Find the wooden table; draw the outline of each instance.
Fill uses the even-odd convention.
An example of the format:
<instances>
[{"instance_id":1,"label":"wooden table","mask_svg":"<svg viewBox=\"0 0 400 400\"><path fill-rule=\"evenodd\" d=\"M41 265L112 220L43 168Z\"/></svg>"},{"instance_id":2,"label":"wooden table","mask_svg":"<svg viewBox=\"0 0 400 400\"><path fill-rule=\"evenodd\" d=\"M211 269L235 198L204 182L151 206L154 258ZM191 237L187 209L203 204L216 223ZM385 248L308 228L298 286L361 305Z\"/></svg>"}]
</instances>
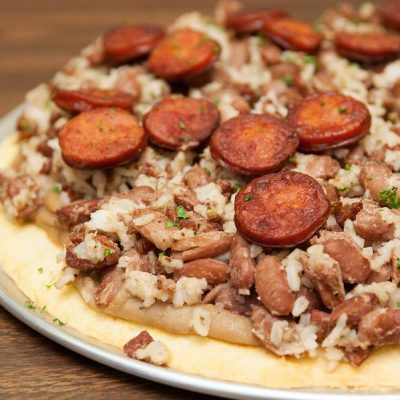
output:
<instances>
[{"instance_id":1,"label":"wooden table","mask_svg":"<svg viewBox=\"0 0 400 400\"><path fill-rule=\"evenodd\" d=\"M214 0L204 0L193 2L185 0L116 0L109 1L79 0L0 0L0 117L22 101L27 90L48 79L71 56L75 54L101 32L114 25L145 21L164 24L170 22L182 12L192 11L194 2L199 10L211 13ZM147 400L154 399L205 399L208 397L188 393L156 384L118 372L88 360L67 350L43 337L24 325L0 308L0 399L44 398L49 399L98 399L102 398ZM298 15L303 18L316 14L315 0L294 0L290 3L300 5ZM250 6L259 7L267 2L263 0L246 1ZM282 6L283 0L268 0L270 7ZM323 5L327 6L336 0L324 0Z\"/></svg>"}]
</instances>

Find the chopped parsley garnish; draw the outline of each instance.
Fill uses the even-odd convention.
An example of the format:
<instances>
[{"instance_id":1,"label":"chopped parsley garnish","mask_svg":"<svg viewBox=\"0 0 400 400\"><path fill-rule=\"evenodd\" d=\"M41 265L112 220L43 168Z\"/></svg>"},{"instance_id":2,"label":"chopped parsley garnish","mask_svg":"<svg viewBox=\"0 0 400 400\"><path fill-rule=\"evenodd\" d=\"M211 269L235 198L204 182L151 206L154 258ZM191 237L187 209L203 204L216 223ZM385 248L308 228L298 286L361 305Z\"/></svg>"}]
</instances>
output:
<instances>
[{"instance_id":1,"label":"chopped parsley garnish","mask_svg":"<svg viewBox=\"0 0 400 400\"><path fill-rule=\"evenodd\" d=\"M59 325L60 326L64 326L66 323L62 321L58 318L54 318L53 321L53 323L55 323Z\"/></svg>"},{"instance_id":2,"label":"chopped parsley garnish","mask_svg":"<svg viewBox=\"0 0 400 400\"><path fill-rule=\"evenodd\" d=\"M261 45L265 43L266 39L264 35L260 33L258 33L256 37L257 37L258 40Z\"/></svg>"},{"instance_id":3,"label":"chopped parsley garnish","mask_svg":"<svg viewBox=\"0 0 400 400\"><path fill-rule=\"evenodd\" d=\"M186 125L183 121L179 121L179 128L182 130L187 130L187 126Z\"/></svg>"},{"instance_id":4,"label":"chopped parsley garnish","mask_svg":"<svg viewBox=\"0 0 400 400\"><path fill-rule=\"evenodd\" d=\"M241 184L237 183L236 182L233 186L233 188L235 191L236 192L240 191L241 190L243 186Z\"/></svg>"},{"instance_id":5,"label":"chopped parsley garnish","mask_svg":"<svg viewBox=\"0 0 400 400\"><path fill-rule=\"evenodd\" d=\"M385 189L380 192L378 198L379 203L380 203L386 206L391 209L396 209L400 207L399 200L397 194L397 187L393 187L389 189Z\"/></svg>"},{"instance_id":6,"label":"chopped parsley garnish","mask_svg":"<svg viewBox=\"0 0 400 400\"><path fill-rule=\"evenodd\" d=\"M61 186L59 184L55 184L52 188L52 191L56 193L60 193L61 191Z\"/></svg>"},{"instance_id":7,"label":"chopped parsley garnish","mask_svg":"<svg viewBox=\"0 0 400 400\"><path fill-rule=\"evenodd\" d=\"M396 308L400 308L400 301L397 301L396 304Z\"/></svg>"},{"instance_id":8,"label":"chopped parsley garnish","mask_svg":"<svg viewBox=\"0 0 400 400\"><path fill-rule=\"evenodd\" d=\"M291 154L289 157L288 161L292 163L295 162L295 154Z\"/></svg>"},{"instance_id":9,"label":"chopped parsley garnish","mask_svg":"<svg viewBox=\"0 0 400 400\"><path fill-rule=\"evenodd\" d=\"M47 307L46 305L44 306L41 308L40 309L41 314L42 313L46 311Z\"/></svg>"},{"instance_id":10,"label":"chopped parsley garnish","mask_svg":"<svg viewBox=\"0 0 400 400\"><path fill-rule=\"evenodd\" d=\"M114 252L114 250L109 248L107 248L104 252L104 257L107 257L113 254Z\"/></svg>"},{"instance_id":11,"label":"chopped parsley garnish","mask_svg":"<svg viewBox=\"0 0 400 400\"><path fill-rule=\"evenodd\" d=\"M40 273L43 273L43 268L41 267L36 270Z\"/></svg>"},{"instance_id":12,"label":"chopped parsley garnish","mask_svg":"<svg viewBox=\"0 0 400 400\"><path fill-rule=\"evenodd\" d=\"M52 288L55 284L57 282L53 282L46 285L47 290L48 289Z\"/></svg>"},{"instance_id":13,"label":"chopped parsley garnish","mask_svg":"<svg viewBox=\"0 0 400 400\"><path fill-rule=\"evenodd\" d=\"M221 53L220 52L220 46L218 44L214 44L216 45L213 45L213 52L217 54Z\"/></svg>"},{"instance_id":14,"label":"chopped parsley garnish","mask_svg":"<svg viewBox=\"0 0 400 400\"><path fill-rule=\"evenodd\" d=\"M211 176L211 170L207 168L204 168L206 173L207 173L208 176Z\"/></svg>"},{"instance_id":15,"label":"chopped parsley garnish","mask_svg":"<svg viewBox=\"0 0 400 400\"><path fill-rule=\"evenodd\" d=\"M291 86L293 83L293 75L291 74L287 74L282 77L281 76L281 81L285 83L287 86Z\"/></svg>"},{"instance_id":16,"label":"chopped parsley garnish","mask_svg":"<svg viewBox=\"0 0 400 400\"><path fill-rule=\"evenodd\" d=\"M304 58L304 62L307 64L314 64L314 66L317 62L316 57L312 55L305 55Z\"/></svg>"},{"instance_id":17,"label":"chopped parsley garnish","mask_svg":"<svg viewBox=\"0 0 400 400\"><path fill-rule=\"evenodd\" d=\"M23 121L20 123L20 127L23 132L28 132L30 130L30 126L29 122L25 121Z\"/></svg>"},{"instance_id":18,"label":"chopped parsley garnish","mask_svg":"<svg viewBox=\"0 0 400 400\"><path fill-rule=\"evenodd\" d=\"M116 113L117 112L116 108L111 108L111 110L109 110L113 113Z\"/></svg>"},{"instance_id":19,"label":"chopped parsley garnish","mask_svg":"<svg viewBox=\"0 0 400 400\"><path fill-rule=\"evenodd\" d=\"M51 100L49 99L47 99L45 103L45 107L48 108L49 108L51 104Z\"/></svg>"},{"instance_id":20,"label":"chopped parsley garnish","mask_svg":"<svg viewBox=\"0 0 400 400\"><path fill-rule=\"evenodd\" d=\"M165 225L166 228L170 228L175 227L180 228L180 227L179 223L176 222L172 220L168 220L165 224Z\"/></svg>"},{"instance_id":21,"label":"chopped parsley garnish","mask_svg":"<svg viewBox=\"0 0 400 400\"><path fill-rule=\"evenodd\" d=\"M187 135L184 135L180 137L181 141L185 142L189 142L190 139L189 138Z\"/></svg>"},{"instance_id":22,"label":"chopped parsley garnish","mask_svg":"<svg viewBox=\"0 0 400 400\"><path fill-rule=\"evenodd\" d=\"M254 196L250 194L246 194L244 197L244 201L247 201L245 202L253 200Z\"/></svg>"},{"instance_id":23,"label":"chopped parsley garnish","mask_svg":"<svg viewBox=\"0 0 400 400\"><path fill-rule=\"evenodd\" d=\"M352 164L350 163L346 163L344 167L344 168L346 171L350 171L352 168Z\"/></svg>"},{"instance_id":24,"label":"chopped parsley garnish","mask_svg":"<svg viewBox=\"0 0 400 400\"><path fill-rule=\"evenodd\" d=\"M322 25L321 21L317 20L316 20L312 23L312 27L315 32L321 32L321 29Z\"/></svg>"},{"instance_id":25,"label":"chopped parsley garnish","mask_svg":"<svg viewBox=\"0 0 400 400\"><path fill-rule=\"evenodd\" d=\"M200 113L204 113L205 112L205 108L203 104L201 106L200 104L199 111Z\"/></svg>"},{"instance_id":26,"label":"chopped parsley garnish","mask_svg":"<svg viewBox=\"0 0 400 400\"><path fill-rule=\"evenodd\" d=\"M25 302L25 306L28 308L32 310L36 310L36 307L32 301L28 300Z\"/></svg>"},{"instance_id":27,"label":"chopped parsley garnish","mask_svg":"<svg viewBox=\"0 0 400 400\"><path fill-rule=\"evenodd\" d=\"M339 107L338 110L339 113L343 114L347 114L347 109L344 107Z\"/></svg>"},{"instance_id":28,"label":"chopped parsley garnish","mask_svg":"<svg viewBox=\"0 0 400 400\"><path fill-rule=\"evenodd\" d=\"M160 252L158 256L159 256L159 258L165 257L166 256L164 252Z\"/></svg>"},{"instance_id":29,"label":"chopped parsley garnish","mask_svg":"<svg viewBox=\"0 0 400 400\"><path fill-rule=\"evenodd\" d=\"M397 258L396 264L396 268L399 269L400 269L400 258Z\"/></svg>"},{"instance_id":30,"label":"chopped parsley garnish","mask_svg":"<svg viewBox=\"0 0 400 400\"><path fill-rule=\"evenodd\" d=\"M178 218L183 219L187 219L189 218L184 207L181 205L176 207L176 213Z\"/></svg>"},{"instance_id":31,"label":"chopped parsley garnish","mask_svg":"<svg viewBox=\"0 0 400 400\"><path fill-rule=\"evenodd\" d=\"M217 106L220 104L220 99L216 98L212 100L212 103Z\"/></svg>"}]
</instances>

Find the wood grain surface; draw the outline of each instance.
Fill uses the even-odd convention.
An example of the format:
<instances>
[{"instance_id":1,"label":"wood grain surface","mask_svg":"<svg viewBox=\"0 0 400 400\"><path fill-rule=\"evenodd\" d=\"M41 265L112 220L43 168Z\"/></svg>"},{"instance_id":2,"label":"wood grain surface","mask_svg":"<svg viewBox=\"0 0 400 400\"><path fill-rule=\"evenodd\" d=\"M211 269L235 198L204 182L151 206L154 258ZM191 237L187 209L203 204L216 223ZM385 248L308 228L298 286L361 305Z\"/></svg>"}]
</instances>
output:
<instances>
[{"instance_id":1,"label":"wood grain surface","mask_svg":"<svg viewBox=\"0 0 400 400\"><path fill-rule=\"evenodd\" d=\"M80 0L0 0L0 117L22 101L26 92L37 84L47 80L71 57L103 31L115 25L126 23L147 22L166 24L171 22L181 13L197 9L211 14L215 0L192 1L182 0L114 0L110 1ZM193 394L163 386L124 374L88 360L67 350L43 337L24 325L0 308L0 399L119 399L138 399L142 400L165 399L205 399L210 397ZM333 4L336 0L326 0L319 2L312 0L256 0L245 2L251 7L260 7L267 4L272 7L287 5L289 10L302 18L312 19L317 16L321 8Z\"/></svg>"}]
</instances>

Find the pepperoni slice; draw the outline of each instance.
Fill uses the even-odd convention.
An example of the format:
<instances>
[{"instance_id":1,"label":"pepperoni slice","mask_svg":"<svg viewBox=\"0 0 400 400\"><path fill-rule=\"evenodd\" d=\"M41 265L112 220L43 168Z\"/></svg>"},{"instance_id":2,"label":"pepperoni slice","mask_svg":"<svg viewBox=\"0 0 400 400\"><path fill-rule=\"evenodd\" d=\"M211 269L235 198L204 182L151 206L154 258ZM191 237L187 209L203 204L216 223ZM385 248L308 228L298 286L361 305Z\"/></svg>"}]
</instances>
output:
<instances>
[{"instance_id":1,"label":"pepperoni slice","mask_svg":"<svg viewBox=\"0 0 400 400\"><path fill-rule=\"evenodd\" d=\"M299 51L312 52L316 51L320 45L323 38L321 34L315 32L310 24L296 20L287 18L266 18L264 21L264 25L261 32L267 36L283 48Z\"/></svg>"},{"instance_id":2,"label":"pepperoni slice","mask_svg":"<svg viewBox=\"0 0 400 400\"><path fill-rule=\"evenodd\" d=\"M286 171L263 176L255 179L248 184L235 196L235 224L240 233L249 240L260 245L271 247L289 247L297 245L309 239L327 220L329 213L330 205L320 184L311 176L292 171Z\"/></svg>"},{"instance_id":3,"label":"pepperoni slice","mask_svg":"<svg viewBox=\"0 0 400 400\"><path fill-rule=\"evenodd\" d=\"M352 60L364 63L377 63L389 61L399 56L400 52L400 39L398 36L392 35L386 33L378 32L356 33L352 32L341 32L335 35L335 43L336 49L340 55Z\"/></svg>"},{"instance_id":4,"label":"pepperoni slice","mask_svg":"<svg viewBox=\"0 0 400 400\"><path fill-rule=\"evenodd\" d=\"M69 120L62 128L59 134L59 141L63 158L66 163L71 166L78 169L97 168L108 168L123 164L128 162L135 158L145 145L145 135L136 118L131 114L122 109L112 108L97 108L95 109L83 112Z\"/></svg>"},{"instance_id":5,"label":"pepperoni slice","mask_svg":"<svg viewBox=\"0 0 400 400\"><path fill-rule=\"evenodd\" d=\"M197 146L208 137L217 126L219 122L220 117L218 108L213 104L207 100L181 97L171 97L163 100L154 106L150 112L145 117L143 122L146 133L152 142L162 147L173 150L192 148Z\"/></svg>"},{"instance_id":6,"label":"pepperoni slice","mask_svg":"<svg viewBox=\"0 0 400 400\"><path fill-rule=\"evenodd\" d=\"M386 1L382 8L382 12L381 12L383 19L384 24L388 27L393 29L400 30L400 0L389 0L387 1Z\"/></svg>"},{"instance_id":7,"label":"pepperoni slice","mask_svg":"<svg viewBox=\"0 0 400 400\"><path fill-rule=\"evenodd\" d=\"M61 108L72 113L77 113L100 107L116 107L131 111L132 107L132 103L137 99L129 94L120 90L114 89L106 89L108 90L93 88L84 88L86 89L74 90L70 90L56 89L53 93L52 100Z\"/></svg>"},{"instance_id":8,"label":"pepperoni slice","mask_svg":"<svg viewBox=\"0 0 400 400\"><path fill-rule=\"evenodd\" d=\"M287 13L281 10L269 10L271 11L263 10L242 10L235 12L228 15L226 21L226 26L231 29L240 34L251 34L260 31L263 26L265 18L282 18L287 16Z\"/></svg>"},{"instance_id":9,"label":"pepperoni slice","mask_svg":"<svg viewBox=\"0 0 400 400\"><path fill-rule=\"evenodd\" d=\"M290 110L287 119L290 126L294 129L298 136L300 141L300 149L304 151L320 151L350 144L357 141L368 133L371 123L371 116L366 106L353 98L336 92L315 93L304 99Z\"/></svg>"},{"instance_id":10,"label":"pepperoni slice","mask_svg":"<svg viewBox=\"0 0 400 400\"><path fill-rule=\"evenodd\" d=\"M204 33L188 29L181 29L171 33L160 42L154 49L151 54L149 61L149 68L157 75L162 78L169 80L175 80L198 75L210 69L219 58L221 51L220 45L215 41L211 39Z\"/></svg>"},{"instance_id":11,"label":"pepperoni slice","mask_svg":"<svg viewBox=\"0 0 400 400\"><path fill-rule=\"evenodd\" d=\"M103 39L105 55L108 60L115 63L120 63L138 58L147 55L160 40L164 37L165 33L163 29L157 26L147 25L142 25L140 26L123 26L112 29L104 34Z\"/></svg>"},{"instance_id":12,"label":"pepperoni slice","mask_svg":"<svg viewBox=\"0 0 400 400\"><path fill-rule=\"evenodd\" d=\"M283 121L269 115L242 114L223 123L214 133L212 137L210 147L212 156L220 162L225 167L237 173L243 174L258 175L278 170L296 150L298 143L298 138L291 128Z\"/></svg>"}]
</instances>

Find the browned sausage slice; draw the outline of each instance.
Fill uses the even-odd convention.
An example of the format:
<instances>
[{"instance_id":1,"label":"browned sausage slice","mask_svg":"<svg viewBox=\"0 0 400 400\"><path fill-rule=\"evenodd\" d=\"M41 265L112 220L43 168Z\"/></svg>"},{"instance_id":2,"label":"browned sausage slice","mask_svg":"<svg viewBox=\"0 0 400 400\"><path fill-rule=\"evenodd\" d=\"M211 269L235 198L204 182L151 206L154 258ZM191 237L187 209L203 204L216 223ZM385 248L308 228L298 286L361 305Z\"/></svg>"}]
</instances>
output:
<instances>
[{"instance_id":1,"label":"browned sausage slice","mask_svg":"<svg viewBox=\"0 0 400 400\"><path fill-rule=\"evenodd\" d=\"M393 29L400 30L400 1L398 0L387 0L383 5L381 14L383 18L384 25L388 27Z\"/></svg>"},{"instance_id":2,"label":"browned sausage slice","mask_svg":"<svg viewBox=\"0 0 400 400\"><path fill-rule=\"evenodd\" d=\"M327 220L330 206L322 188L314 178L298 172L290 171L286 171L263 176L255 179L248 184L236 195L235 204L235 224L241 234L251 241L269 247L291 247L303 242L310 238Z\"/></svg>"},{"instance_id":3,"label":"browned sausage slice","mask_svg":"<svg viewBox=\"0 0 400 400\"><path fill-rule=\"evenodd\" d=\"M157 75L162 78L169 80L176 80L201 74L210 69L219 58L221 51L220 45L215 41L211 39L204 33L189 29L181 29L171 33L160 42L153 50L150 56L149 63L149 68Z\"/></svg>"},{"instance_id":4,"label":"browned sausage slice","mask_svg":"<svg viewBox=\"0 0 400 400\"><path fill-rule=\"evenodd\" d=\"M125 26L117 27L105 33L103 39L105 54L106 58L111 62L120 63L140 57L148 54L159 41L163 38L165 33L163 29L159 27L150 25L142 25L140 26Z\"/></svg>"},{"instance_id":5,"label":"browned sausage slice","mask_svg":"<svg viewBox=\"0 0 400 400\"><path fill-rule=\"evenodd\" d=\"M251 34L261 30L263 26L265 18L282 18L287 16L287 12L280 10L240 10L233 13L228 14L225 24L229 28L240 34Z\"/></svg>"},{"instance_id":6,"label":"browned sausage slice","mask_svg":"<svg viewBox=\"0 0 400 400\"><path fill-rule=\"evenodd\" d=\"M156 104L152 109L145 117L143 122L146 133L152 142L164 148L175 150L182 148L191 148L195 147L209 136L219 123L219 111L217 107L207 100L181 97L169 97Z\"/></svg>"},{"instance_id":7,"label":"browned sausage slice","mask_svg":"<svg viewBox=\"0 0 400 400\"><path fill-rule=\"evenodd\" d=\"M135 158L145 145L145 135L136 118L131 114L121 109L113 108L98 108L82 113L69 120L62 128L59 135L59 141L63 158L66 163L71 166L78 169L93 168L107 168L116 166L130 161Z\"/></svg>"},{"instance_id":8,"label":"browned sausage slice","mask_svg":"<svg viewBox=\"0 0 400 400\"><path fill-rule=\"evenodd\" d=\"M296 151L298 144L298 139L296 135L286 122L269 115L242 114L223 123L213 134L210 146L212 156L228 169L241 174L260 175L277 170L284 165L290 156Z\"/></svg>"},{"instance_id":9,"label":"browned sausage slice","mask_svg":"<svg viewBox=\"0 0 400 400\"><path fill-rule=\"evenodd\" d=\"M117 107L129 111L132 109L132 104L136 99L131 95L120 90L114 89L85 88L78 90L70 90L56 89L53 94L52 99L60 108L72 113L77 113L100 107Z\"/></svg>"},{"instance_id":10,"label":"browned sausage slice","mask_svg":"<svg viewBox=\"0 0 400 400\"><path fill-rule=\"evenodd\" d=\"M264 34L280 46L284 48L298 51L313 52L317 50L322 41L322 35L315 32L310 24L297 20L286 18L265 18L262 33Z\"/></svg>"},{"instance_id":11,"label":"browned sausage slice","mask_svg":"<svg viewBox=\"0 0 400 400\"><path fill-rule=\"evenodd\" d=\"M362 103L348 96L335 92L324 92L310 95L290 110L287 119L290 126L294 129L298 136L300 141L300 149L304 151L320 151L345 145L352 143L358 140L368 133L371 123L371 116L366 106Z\"/></svg>"},{"instance_id":12,"label":"browned sausage slice","mask_svg":"<svg viewBox=\"0 0 400 400\"><path fill-rule=\"evenodd\" d=\"M341 32L335 35L335 45L338 52L340 54L348 59L364 63L378 63L392 60L399 56L400 52L400 38L394 35L380 32L354 33L355 32Z\"/></svg>"}]
</instances>

